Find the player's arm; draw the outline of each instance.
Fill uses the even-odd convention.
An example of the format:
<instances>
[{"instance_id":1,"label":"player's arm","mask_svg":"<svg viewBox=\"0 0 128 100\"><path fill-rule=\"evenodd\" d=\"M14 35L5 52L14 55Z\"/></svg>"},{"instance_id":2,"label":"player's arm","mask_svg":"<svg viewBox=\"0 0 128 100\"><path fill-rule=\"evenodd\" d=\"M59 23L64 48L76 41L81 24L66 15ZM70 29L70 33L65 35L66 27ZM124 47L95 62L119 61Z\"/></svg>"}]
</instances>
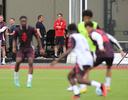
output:
<instances>
[{"instance_id":1,"label":"player's arm","mask_svg":"<svg viewBox=\"0 0 128 100\"><path fill-rule=\"evenodd\" d=\"M13 53L16 53L16 45L17 37L18 35L16 31L14 32L13 43Z\"/></svg>"},{"instance_id":2,"label":"player's arm","mask_svg":"<svg viewBox=\"0 0 128 100\"><path fill-rule=\"evenodd\" d=\"M73 49L75 46L75 39L73 38L69 38L68 43L68 48L66 52L60 57L56 60L50 63L50 66L53 66L57 63L62 59L68 55Z\"/></svg>"},{"instance_id":3,"label":"player's arm","mask_svg":"<svg viewBox=\"0 0 128 100\"><path fill-rule=\"evenodd\" d=\"M9 27L5 26L0 29L0 33L5 31L5 30Z\"/></svg>"},{"instance_id":4,"label":"player's arm","mask_svg":"<svg viewBox=\"0 0 128 100\"><path fill-rule=\"evenodd\" d=\"M56 20L54 23L54 26L53 26L55 30L58 30L60 26L57 26L56 24Z\"/></svg>"},{"instance_id":5,"label":"player's arm","mask_svg":"<svg viewBox=\"0 0 128 100\"><path fill-rule=\"evenodd\" d=\"M33 32L39 46L40 50L40 54L44 55L45 53L45 52L42 46L41 42L39 38L38 33L36 29L34 29L34 32Z\"/></svg>"},{"instance_id":6,"label":"player's arm","mask_svg":"<svg viewBox=\"0 0 128 100\"><path fill-rule=\"evenodd\" d=\"M9 35L8 32L8 28L6 28L5 35Z\"/></svg>"},{"instance_id":7,"label":"player's arm","mask_svg":"<svg viewBox=\"0 0 128 100\"><path fill-rule=\"evenodd\" d=\"M60 57L56 60L50 63L50 66L54 66L56 64L62 59L66 57L72 50L74 48L68 48L66 52Z\"/></svg>"},{"instance_id":8,"label":"player's arm","mask_svg":"<svg viewBox=\"0 0 128 100\"><path fill-rule=\"evenodd\" d=\"M40 38L42 38L40 31L39 27L38 29L37 27L37 32Z\"/></svg>"},{"instance_id":9,"label":"player's arm","mask_svg":"<svg viewBox=\"0 0 128 100\"><path fill-rule=\"evenodd\" d=\"M14 35L14 34L16 27L16 25L13 29L13 33L9 33L9 35Z\"/></svg>"},{"instance_id":10,"label":"player's arm","mask_svg":"<svg viewBox=\"0 0 128 100\"><path fill-rule=\"evenodd\" d=\"M105 52L105 50L103 44L103 40L102 36L98 33L96 32L92 32L91 38L97 42L99 49L101 52Z\"/></svg>"},{"instance_id":11,"label":"player's arm","mask_svg":"<svg viewBox=\"0 0 128 100\"><path fill-rule=\"evenodd\" d=\"M106 34L109 39L112 43L116 45L116 46L119 50L123 58L124 54L123 49L116 39L111 35L107 33L108 34Z\"/></svg>"},{"instance_id":12,"label":"player's arm","mask_svg":"<svg viewBox=\"0 0 128 100\"><path fill-rule=\"evenodd\" d=\"M66 22L64 20L64 24L63 22L62 26L60 26L60 30L61 28L62 30L66 28Z\"/></svg>"}]
</instances>

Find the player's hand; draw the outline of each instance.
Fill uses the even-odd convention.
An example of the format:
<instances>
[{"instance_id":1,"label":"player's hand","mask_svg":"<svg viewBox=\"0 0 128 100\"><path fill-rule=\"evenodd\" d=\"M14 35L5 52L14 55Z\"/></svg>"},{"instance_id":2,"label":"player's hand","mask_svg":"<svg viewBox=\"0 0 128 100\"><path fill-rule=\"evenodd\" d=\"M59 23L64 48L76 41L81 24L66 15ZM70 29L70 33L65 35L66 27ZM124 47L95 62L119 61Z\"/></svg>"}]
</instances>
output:
<instances>
[{"instance_id":1,"label":"player's hand","mask_svg":"<svg viewBox=\"0 0 128 100\"><path fill-rule=\"evenodd\" d=\"M61 26L59 26L58 29L61 29Z\"/></svg>"},{"instance_id":2,"label":"player's hand","mask_svg":"<svg viewBox=\"0 0 128 100\"><path fill-rule=\"evenodd\" d=\"M41 34L39 37L42 38Z\"/></svg>"},{"instance_id":3,"label":"player's hand","mask_svg":"<svg viewBox=\"0 0 128 100\"><path fill-rule=\"evenodd\" d=\"M59 62L56 60L52 62L51 61L50 66L53 66Z\"/></svg>"},{"instance_id":4,"label":"player's hand","mask_svg":"<svg viewBox=\"0 0 128 100\"><path fill-rule=\"evenodd\" d=\"M9 33L5 34L8 36L9 36Z\"/></svg>"},{"instance_id":5,"label":"player's hand","mask_svg":"<svg viewBox=\"0 0 128 100\"><path fill-rule=\"evenodd\" d=\"M16 53L16 48L13 48L13 53Z\"/></svg>"},{"instance_id":6,"label":"player's hand","mask_svg":"<svg viewBox=\"0 0 128 100\"><path fill-rule=\"evenodd\" d=\"M106 52L106 50L104 49L99 50L102 52Z\"/></svg>"},{"instance_id":7,"label":"player's hand","mask_svg":"<svg viewBox=\"0 0 128 100\"><path fill-rule=\"evenodd\" d=\"M120 49L121 56L124 57L125 56L123 51L121 50Z\"/></svg>"},{"instance_id":8,"label":"player's hand","mask_svg":"<svg viewBox=\"0 0 128 100\"><path fill-rule=\"evenodd\" d=\"M42 49L40 49L40 54L45 55L45 51Z\"/></svg>"}]
</instances>

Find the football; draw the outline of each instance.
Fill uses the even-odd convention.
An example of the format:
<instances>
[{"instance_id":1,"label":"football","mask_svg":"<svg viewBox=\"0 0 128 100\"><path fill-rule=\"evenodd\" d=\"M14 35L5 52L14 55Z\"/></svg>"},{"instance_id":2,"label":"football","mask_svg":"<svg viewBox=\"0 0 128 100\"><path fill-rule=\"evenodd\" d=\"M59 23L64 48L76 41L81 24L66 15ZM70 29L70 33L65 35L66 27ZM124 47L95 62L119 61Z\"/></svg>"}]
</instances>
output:
<instances>
[{"instance_id":1,"label":"football","mask_svg":"<svg viewBox=\"0 0 128 100\"><path fill-rule=\"evenodd\" d=\"M103 96L102 91L100 88L96 88L96 90L95 91L98 96Z\"/></svg>"}]
</instances>

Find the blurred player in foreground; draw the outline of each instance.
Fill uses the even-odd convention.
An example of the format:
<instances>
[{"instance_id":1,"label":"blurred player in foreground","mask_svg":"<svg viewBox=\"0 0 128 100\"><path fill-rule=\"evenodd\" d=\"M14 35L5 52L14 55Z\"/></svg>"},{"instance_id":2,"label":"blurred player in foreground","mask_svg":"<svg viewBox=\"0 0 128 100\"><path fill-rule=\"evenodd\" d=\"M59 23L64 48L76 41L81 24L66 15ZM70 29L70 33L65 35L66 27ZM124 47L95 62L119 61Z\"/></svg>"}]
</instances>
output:
<instances>
[{"instance_id":1,"label":"blurred player in foreground","mask_svg":"<svg viewBox=\"0 0 128 100\"><path fill-rule=\"evenodd\" d=\"M89 44L90 50L91 52L95 52L96 48L96 47L93 43L88 34L88 32L85 27L85 23L89 22L90 21L91 21L93 16L93 12L90 10L84 10L82 14L84 21L80 22L78 25L78 32L84 36L84 38L85 36ZM81 84L79 88L80 89L80 93L88 92L87 91L87 87L86 89L87 85L83 84ZM98 24L97 22L93 21L92 21L93 25L93 28L96 29L101 29L101 28ZM71 85L67 88L67 91L72 91L72 89L73 89Z\"/></svg>"},{"instance_id":2,"label":"blurred player in foreground","mask_svg":"<svg viewBox=\"0 0 128 100\"><path fill-rule=\"evenodd\" d=\"M74 76L76 76L78 83L83 84L85 84L100 88L101 88L102 92L104 97L106 97L106 92L105 85L95 81L91 81L87 79L84 79L83 77L86 73L87 70L92 66L93 66L93 60L89 47L87 40L84 36L78 33L77 34L77 29L75 24L70 24L68 27L68 31L70 35L69 41L68 44L68 48L67 50L61 57L54 61L49 64L52 66L58 63L58 61L64 58L65 57L73 50L76 52L77 58L77 63L75 67L71 70L70 74L68 74L68 77L69 81L73 87L73 91L75 96L72 97L72 99L76 99L81 97L80 96L79 89L74 80Z\"/></svg>"},{"instance_id":3,"label":"blurred player in foreground","mask_svg":"<svg viewBox=\"0 0 128 100\"><path fill-rule=\"evenodd\" d=\"M87 22L85 25L86 28L88 32L91 39L96 47L96 61L94 61L94 67L98 66L100 64L104 61L106 62L107 69L106 76L106 85L107 91L110 91L111 73L111 67L113 62L114 56L114 51L111 45L111 43L115 44L119 50L123 58L124 54L125 53L121 50L123 50L119 43L118 42L114 37L109 34L104 32L104 31L98 29L94 30L93 25L93 23L91 22Z\"/></svg>"},{"instance_id":4,"label":"blurred player in foreground","mask_svg":"<svg viewBox=\"0 0 128 100\"><path fill-rule=\"evenodd\" d=\"M27 25L27 17L25 16L21 16L20 19L20 25L21 23L20 27L17 28L14 33L13 48L13 52L16 53L16 42L18 37L19 39L19 43L18 45L19 49L17 54L15 67L14 76L14 82L16 87L20 87L18 76L18 73L20 64L23 60L23 59L27 58L29 66L29 72L28 76L27 87L29 88L33 87L31 86L31 82L33 75L33 62L35 54L34 53L34 48L33 48L34 46L32 44L32 39L33 35L35 36L37 41L40 48L40 54L45 54L45 52L42 48L42 47L39 37L38 37L36 29L34 27Z\"/></svg>"}]
</instances>

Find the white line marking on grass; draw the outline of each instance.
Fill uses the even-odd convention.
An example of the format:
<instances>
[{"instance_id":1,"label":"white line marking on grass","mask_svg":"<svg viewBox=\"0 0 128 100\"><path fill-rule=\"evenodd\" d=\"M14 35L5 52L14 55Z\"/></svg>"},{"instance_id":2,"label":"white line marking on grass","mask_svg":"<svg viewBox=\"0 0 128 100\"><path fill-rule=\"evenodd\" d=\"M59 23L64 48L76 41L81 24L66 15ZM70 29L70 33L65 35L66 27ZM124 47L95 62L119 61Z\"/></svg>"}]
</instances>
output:
<instances>
[{"instance_id":1,"label":"white line marking on grass","mask_svg":"<svg viewBox=\"0 0 128 100\"><path fill-rule=\"evenodd\" d=\"M51 79L53 80L56 79L54 80L58 79L62 80L63 79L68 79L66 78L32 78L35 79ZM0 79L13 79L15 78L7 77L0 77ZM21 79L28 79L26 78L18 78Z\"/></svg>"}]
</instances>

